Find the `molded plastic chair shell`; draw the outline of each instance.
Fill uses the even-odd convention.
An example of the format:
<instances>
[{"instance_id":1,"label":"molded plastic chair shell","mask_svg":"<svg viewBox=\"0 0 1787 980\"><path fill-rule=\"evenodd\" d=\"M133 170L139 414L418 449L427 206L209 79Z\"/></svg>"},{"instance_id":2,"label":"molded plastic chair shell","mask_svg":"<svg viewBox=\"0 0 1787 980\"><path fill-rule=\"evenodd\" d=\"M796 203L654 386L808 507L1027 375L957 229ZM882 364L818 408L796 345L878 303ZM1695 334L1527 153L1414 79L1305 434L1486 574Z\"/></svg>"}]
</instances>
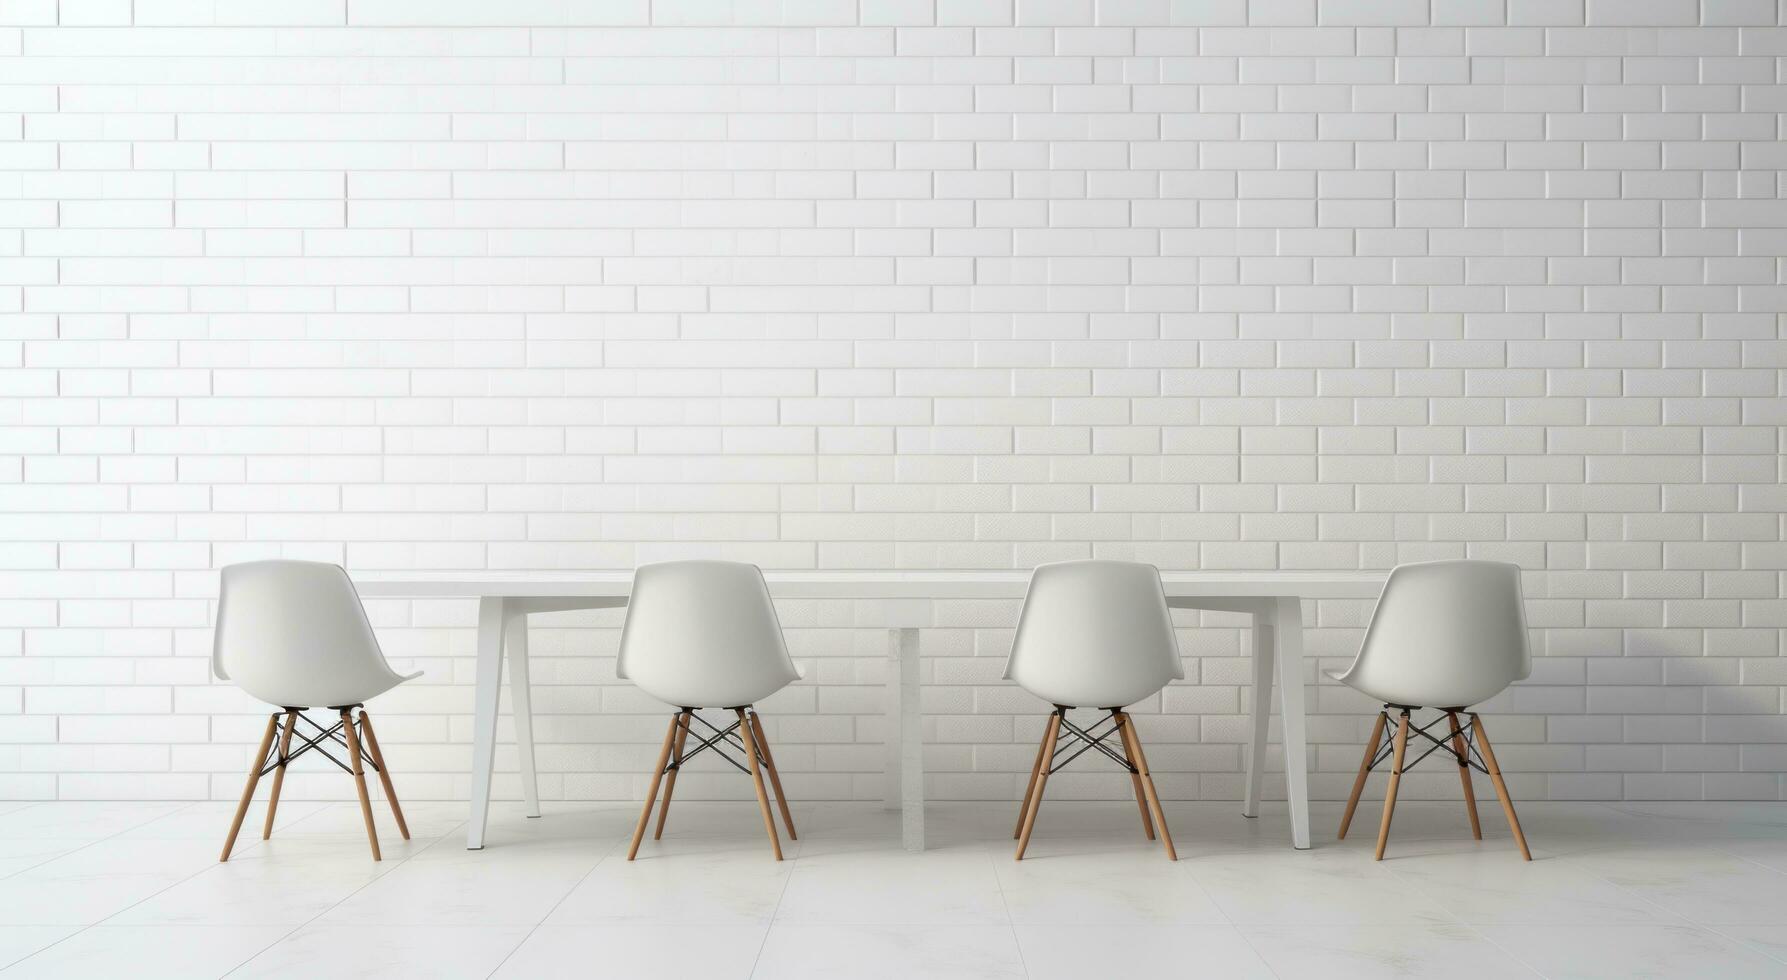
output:
<instances>
[{"instance_id":1,"label":"molded plastic chair shell","mask_svg":"<svg viewBox=\"0 0 1787 980\"><path fill-rule=\"evenodd\" d=\"M222 570L212 665L218 679L229 680L257 699L282 707L338 707L359 704L418 675L400 675L387 664L352 583L344 569L333 564L290 560L268 560L229 565Z\"/></svg>"},{"instance_id":2,"label":"molded plastic chair shell","mask_svg":"<svg viewBox=\"0 0 1787 980\"><path fill-rule=\"evenodd\" d=\"M1096 559L1039 565L1032 574L1004 676L1049 703L1074 707L1121 708L1151 696L1184 673L1158 569L1151 564Z\"/></svg>"},{"instance_id":3,"label":"molded plastic chair shell","mask_svg":"<svg viewBox=\"0 0 1787 980\"><path fill-rule=\"evenodd\" d=\"M710 559L647 564L636 569L620 645L617 673L654 697L676 707L739 707L754 704L802 677L788 651L766 583L758 566Z\"/></svg>"},{"instance_id":4,"label":"molded plastic chair shell","mask_svg":"<svg viewBox=\"0 0 1787 980\"><path fill-rule=\"evenodd\" d=\"M1502 562L1459 560L1399 565L1391 571L1374 611L1359 654L1349 669L1329 676L1387 704L1417 707L1467 707L1488 699L1531 672L1531 660L1518 565Z\"/></svg>"}]
</instances>

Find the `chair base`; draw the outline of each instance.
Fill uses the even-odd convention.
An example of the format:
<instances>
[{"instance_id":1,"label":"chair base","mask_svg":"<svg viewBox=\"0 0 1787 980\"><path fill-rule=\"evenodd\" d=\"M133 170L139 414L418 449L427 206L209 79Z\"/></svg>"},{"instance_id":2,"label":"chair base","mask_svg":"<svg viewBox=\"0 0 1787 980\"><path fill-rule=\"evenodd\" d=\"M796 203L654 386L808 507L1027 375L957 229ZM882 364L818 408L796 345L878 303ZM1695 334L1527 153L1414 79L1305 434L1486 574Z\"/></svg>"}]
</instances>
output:
<instances>
[{"instance_id":1,"label":"chair base","mask_svg":"<svg viewBox=\"0 0 1787 980\"><path fill-rule=\"evenodd\" d=\"M1071 706L1056 705L1052 712L1034 763L1013 837L1019 841L1014 858L1022 861L1033 832L1048 778L1088 751L1096 750L1129 771L1146 838L1154 841L1156 824L1169 860L1176 861L1176 851L1140 741L1133 718L1119 708L1107 708L1108 716L1084 730L1066 718ZM1054 760L1063 729L1075 741L1085 745L1058 765ZM1121 754L1103 743L1112 735L1117 735L1123 750ZM1096 731L1108 722L1113 726L1101 734Z\"/></svg>"},{"instance_id":2,"label":"chair base","mask_svg":"<svg viewBox=\"0 0 1787 980\"><path fill-rule=\"evenodd\" d=\"M1473 838L1482 839L1471 775L1472 768L1490 777L1523 859L1530 862L1531 854L1480 715L1460 707L1439 708L1441 715L1423 726L1411 727L1411 713L1423 707L1386 704L1377 716L1338 831L1338 838L1344 841L1369 774L1388 758L1392 761L1374 860L1382 860L1386 851L1401 775L1435 752L1443 750L1457 764ZM1433 744L1414 760L1404 764L1411 732ZM1397 711L1396 729L1388 746L1381 741L1391 719L1390 711ZM1448 722L1448 732L1439 737L1428 732L1443 720ZM1470 720L1468 729L1460 726L1459 714L1467 714Z\"/></svg>"},{"instance_id":3,"label":"chair base","mask_svg":"<svg viewBox=\"0 0 1787 980\"><path fill-rule=\"evenodd\" d=\"M643 841L661 784L664 791L652 839L661 839L678 775L682 767L695 756L709 749L735 767L751 776L773 854L777 861L784 860L764 778L766 773L790 841L798 839L787 800L760 717L751 704L727 708L737 719L722 730L701 717L693 707L683 707L672 717L654 768L643 808L630 844L627 860L633 862ZM697 734L698 743L693 750L685 751L688 739L697 721L714 734L705 738ZM725 752L726 747L741 750L747 760L743 765Z\"/></svg>"},{"instance_id":4,"label":"chair base","mask_svg":"<svg viewBox=\"0 0 1787 980\"><path fill-rule=\"evenodd\" d=\"M310 751L315 750L353 777L374 861L382 859L363 766L370 766L378 776L403 840L411 839L408 827L368 714L360 704L329 708L339 714L339 721L326 728L304 715L305 707L286 707L270 716L220 856L220 862L228 862L260 779L271 771L273 780L262 836L263 841L271 837L286 769L292 761ZM300 720L318 732L313 738L294 731ZM348 763L337 758L325 745L347 750ZM276 752L272 746L283 714L284 722ZM290 751L294 734L302 744L296 751ZM357 719L352 715L356 708L360 711Z\"/></svg>"}]
</instances>

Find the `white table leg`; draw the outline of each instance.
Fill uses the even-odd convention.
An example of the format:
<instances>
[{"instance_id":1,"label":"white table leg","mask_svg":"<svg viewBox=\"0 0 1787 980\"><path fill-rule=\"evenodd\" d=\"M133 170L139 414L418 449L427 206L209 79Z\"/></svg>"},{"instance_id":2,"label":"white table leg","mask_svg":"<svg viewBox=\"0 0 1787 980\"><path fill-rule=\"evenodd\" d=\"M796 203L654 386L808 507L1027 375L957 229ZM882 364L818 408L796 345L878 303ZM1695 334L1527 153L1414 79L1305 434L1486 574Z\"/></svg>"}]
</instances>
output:
<instances>
[{"instance_id":1,"label":"white table leg","mask_svg":"<svg viewBox=\"0 0 1787 980\"><path fill-rule=\"evenodd\" d=\"M537 818L541 816L534 748L532 722L527 613L518 609L507 616L505 648L510 677L513 722L515 729L520 773L526 805L526 817Z\"/></svg>"},{"instance_id":2,"label":"white table leg","mask_svg":"<svg viewBox=\"0 0 1787 980\"><path fill-rule=\"evenodd\" d=\"M919 631L915 628L890 629L887 736L888 786L890 797L897 784L901 812L902 844L908 851L924 850L924 779L920 706L919 659Z\"/></svg>"},{"instance_id":3,"label":"white table leg","mask_svg":"<svg viewBox=\"0 0 1787 980\"><path fill-rule=\"evenodd\" d=\"M467 827L467 849L481 849L488 815L501 677L503 639L507 601L499 597L484 597L480 599L477 649L476 683L474 697L474 731L470 812Z\"/></svg>"},{"instance_id":4,"label":"white table leg","mask_svg":"<svg viewBox=\"0 0 1787 980\"><path fill-rule=\"evenodd\" d=\"M902 702L900 682L901 666L901 629L888 630L888 658L884 697L884 810L900 810L902 783L902 746L901 742Z\"/></svg>"},{"instance_id":5,"label":"white table leg","mask_svg":"<svg viewBox=\"0 0 1787 980\"><path fill-rule=\"evenodd\" d=\"M1294 847L1300 849L1310 848L1303 672L1303 635L1300 599L1293 597L1275 599L1276 611L1273 631L1277 653L1283 749L1287 782L1287 791Z\"/></svg>"},{"instance_id":6,"label":"white table leg","mask_svg":"<svg viewBox=\"0 0 1787 980\"><path fill-rule=\"evenodd\" d=\"M1253 675L1252 730L1247 763L1243 816L1253 818L1259 814L1265 759L1267 751L1275 654L1271 612L1261 611L1253 615L1252 637Z\"/></svg>"}]
</instances>

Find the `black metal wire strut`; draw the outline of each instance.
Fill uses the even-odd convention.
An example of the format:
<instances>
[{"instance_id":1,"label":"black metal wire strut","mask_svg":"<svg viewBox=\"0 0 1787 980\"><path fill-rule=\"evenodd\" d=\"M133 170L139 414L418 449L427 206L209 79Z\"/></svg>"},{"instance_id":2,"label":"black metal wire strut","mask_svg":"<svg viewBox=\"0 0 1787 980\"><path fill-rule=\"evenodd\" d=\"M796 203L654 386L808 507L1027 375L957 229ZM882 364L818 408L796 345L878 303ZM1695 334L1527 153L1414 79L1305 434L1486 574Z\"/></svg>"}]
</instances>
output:
<instances>
[{"instance_id":1,"label":"black metal wire strut","mask_svg":"<svg viewBox=\"0 0 1787 980\"><path fill-rule=\"evenodd\" d=\"M295 714L297 720L307 724L318 733L314 736L308 736L298 731L294 725L293 737L302 744L295 749L266 764L259 772L262 777L276 769L286 765L307 752L315 750L351 776L353 769L324 747L325 742L345 750L349 748L342 733L346 720L339 720L326 729L304 714L302 709L289 709L289 713ZM362 741L359 754L365 766L375 773L381 771Z\"/></svg>"},{"instance_id":2,"label":"black metal wire strut","mask_svg":"<svg viewBox=\"0 0 1787 980\"><path fill-rule=\"evenodd\" d=\"M1103 742L1121 730L1122 724L1116 720L1119 709L1108 709L1111 713L1091 726L1091 731L1083 729L1066 718L1068 708L1057 705L1055 713L1059 718L1061 728L1079 742L1084 743L1078 750L1061 762L1048 770L1049 775L1054 775L1087 751L1096 749L1131 774L1139 774L1139 770L1126 756L1117 754ZM1093 734L1107 722L1113 726L1101 734Z\"/></svg>"},{"instance_id":3,"label":"black metal wire strut","mask_svg":"<svg viewBox=\"0 0 1787 980\"><path fill-rule=\"evenodd\" d=\"M700 716L694 709L686 709L683 713L687 718L698 721L716 734L703 740L698 734L696 739L701 739L693 749L683 752L679 758L667 763L664 768L665 772L678 770L692 758L701 752L709 749L736 768L749 775L751 771L727 753L722 746L744 752L745 748L743 741L735 734L742 722L735 721L724 729L720 729ZM687 721L679 722L681 727L693 734L692 728Z\"/></svg>"},{"instance_id":4,"label":"black metal wire strut","mask_svg":"<svg viewBox=\"0 0 1787 980\"><path fill-rule=\"evenodd\" d=\"M1442 713L1424 726L1410 726L1410 734L1425 738L1434 744L1412 761L1403 765L1401 771L1406 773L1435 752L1444 749L1460 767L1466 765L1486 776L1491 775L1477 748L1472 726L1462 724L1456 734L1449 732L1442 737L1436 737L1428 730L1456 715L1457 710L1439 709ZM1394 736L1386 738L1367 770L1372 771L1394 754ZM1386 722L1386 733L1393 728L1390 709L1395 708L1399 713L1420 710L1419 708L1386 704L1381 712ZM1455 737L1465 742L1465 750L1461 753L1453 743Z\"/></svg>"}]
</instances>

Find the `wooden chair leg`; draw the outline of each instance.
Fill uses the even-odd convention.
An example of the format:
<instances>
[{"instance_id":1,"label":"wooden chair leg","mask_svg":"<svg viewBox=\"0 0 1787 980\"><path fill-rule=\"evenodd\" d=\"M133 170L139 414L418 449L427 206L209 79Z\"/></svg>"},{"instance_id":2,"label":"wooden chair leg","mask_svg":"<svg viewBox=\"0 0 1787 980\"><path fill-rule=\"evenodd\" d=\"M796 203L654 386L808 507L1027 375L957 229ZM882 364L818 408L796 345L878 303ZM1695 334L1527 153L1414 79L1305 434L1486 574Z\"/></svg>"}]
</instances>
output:
<instances>
[{"instance_id":1,"label":"wooden chair leg","mask_svg":"<svg viewBox=\"0 0 1787 980\"><path fill-rule=\"evenodd\" d=\"M357 793L374 861L382 861L378 838L362 763L359 740L350 708L341 708L341 717Z\"/></svg>"},{"instance_id":2,"label":"wooden chair leg","mask_svg":"<svg viewBox=\"0 0 1787 980\"><path fill-rule=\"evenodd\" d=\"M1147 798L1153 809L1160 839L1163 843L1169 860L1177 861L1176 851L1159 797L1136 728L1131 717L1124 712L1119 712L1119 722L1124 736L1127 740L1129 755L1140 772L1140 779Z\"/></svg>"},{"instance_id":3,"label":"wooden chair leg","mask_svg":"<svg viewBox=\"0 0 1787 980\"><path fill-rule=\"evenodd\" d=\"M1131 771L1132 790L1139 809L1146 838L1151 841L1157 838L1139 772L1139 766L1135 771ZM1129 743L1126 735L1119 735L1125 757L1133 768L1137 765L1129 749ZM1112 711L1112 717L1118 726L1123 726L1127 719L1118 711Z\"/></svg>"},{"instance_id":4,"label":"wooden chair leg","mask_svg":"<svg viewBox=\"0 0 1787 980\"><path fill-rule=\"evenodd\" d=\"M1381 861L1385 852L1405 756L1410 720L1409 710L1405 709L1401 711L1394 742L1393 765L1391 771L1374 859Z\"/></svg>"},{"instance_id":5,"label":"wooden chair leg","mask_svg":"<svg viewBox=\"0 0 1787 980\"><path fill-rule=\"evenodd\" d=\"M1379 749L1383 732L1387 722L1387 712L1380 711L1375 721L1338 831L1337 838L1344 841L1373 761Z\"/></svg>"},{"instance_id":6,"label":"wooden chair leg","mask_svg":"<svg viewBox=\"0 0 1787 980\"><path fill-rule=\"evenodd\" d=\"M246 784L220 856L220 862L226 862L229 858L250 804L262 770L267 761L280 715L276 712L270 715L264 734L249 771Z\"/></svg>"},{"instance_id":7,"label":"wooden chair leg","mask_svg":"<svg viewBox=\"0 0 1787 980\"><path fill-rule=\"evenodd\" d=\"M1061 712L1058 708L1051 716L1043 740L1043 751L1034 792L1029 796L1014 860L1022 860L1031 837L1052 764L1060 726Z\"/></svg>"},{"instance_id":8,"label":"wooden chair leg","mask_svg":"<svg viewBox=\"0 0 1787 980\"><path fill-rule=\"evenodd\" d=\"M1458 768L1465 802L1474 839L1481 841L1482 837L1472 781L1467 744L1463 736L1456 711L1447 711L1450 726L1452 746L1457 759Z\"/></svg>"},{"instance_id":9,"label":"wooden chair leg","mask_svg":"<svg viewBox=\"0 0 1787 980\"><path fill-rule=\"evenodd\" d=\"M1044 736L1040 738L1036 755L1014 828L1013 839L1018 839L1024 826L1031 799L1037 785L1047 747L1047 725ZM1051 726L1054 720L1051 714Z\"/></svg>"},{"instance_id":10,"label":"wooden chair leg","mask_svg":"<svg viewBox=\"0 0 1787 980\"><path fill-rule=\"evenodd\" d=\"M652 772L652 777L640 817L630 844L627 860L633 861L644 836L661 782L664 776L681 715L679 714L673 717L666 731L659 756Z\"/></svg>"},{"instance_id":11,"label":"wooden chair leg","mask_svg":"<svg viewBox=\"0 0 1787 980\"><path fill-rule=\"evenodd\" d=\"M672 761L677 764L670 768L665 781L664 796L660 804L653 839L660 840L662 834L673 795L688 734L690 722L687 711L676 715L677 729L672 751Z\"/></svg>"},{"instance_id":12,"label":"wooden chair leg","mask_svg":"<svg viewBox=\"0 0 1787 980\"><path fill-rule=\"evenodd\" d=\"M742 732L746 755L765 826L776 860L783 861L783 855L769 803L762 772L760 768L756 746L756 740L751 730L744 708L735 708Z\"/></svg>"},{"instance_id":13,"label":"wooden chair leg","mask_svg":"<svg viewBox=\"0 0 1787 980\"><path fill-rule=\"evenodd\" d=\"M290 743L297 715L297 711L290 711L287 715L277 750L278 767L274 772L267 812L263 828L263 840L269 840L275 821L275 817L287 764Z\"/></svg>"},{"instance_id":14,"label":"wooden chair leg","mask_svg":"<svg viewBox=\"0 0 1787 980\"><path fill-rule=\"evenodd\" d=\"M757 748L769 777L783 821L791 840L798 839L792 820L790 809L779 777L779 773L773 759L759 714L752 709L748 714L750 721L750 730L756 740Z\"/></svg>"},{"instance_id":15,"label":"wooden chair leg","mask_svg":"<svg viewBox=\"0 0 1787 980\"><path fill-rule=\"evenodd\" d=\"M1514 836L1524 860L1531 861L1531 855L1525 838L1485 729L1479 716L1473 712L1470 716L1476 740Z\"/></svg>"},{"instance_id":16,"label":"wooden chair leg","mask_svg":"<svg viewBox=\"0 0 1787 980\"><path fill-rule=\"evenodd\" d=\"M402 839L409 840L410 834L385 760L368 713L362 707L359 718L362 734L377 771L380 782L399 829Z\"/></svg>"}]
</instances>

